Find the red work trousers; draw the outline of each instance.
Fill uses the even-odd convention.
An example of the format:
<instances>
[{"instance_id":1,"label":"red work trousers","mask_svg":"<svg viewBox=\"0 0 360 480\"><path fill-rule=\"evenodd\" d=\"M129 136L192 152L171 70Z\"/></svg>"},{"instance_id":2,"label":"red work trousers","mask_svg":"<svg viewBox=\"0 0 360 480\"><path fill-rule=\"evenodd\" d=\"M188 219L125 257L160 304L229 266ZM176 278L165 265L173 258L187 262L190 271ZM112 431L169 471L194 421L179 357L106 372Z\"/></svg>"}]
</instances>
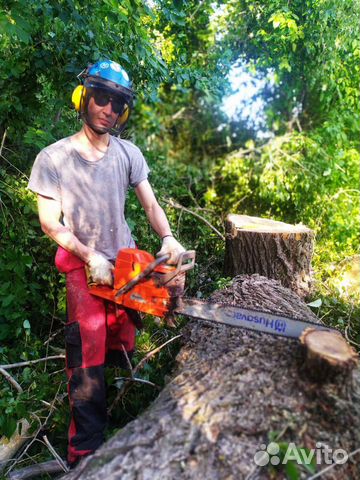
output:
<instances>
[{"instance_id":1,"label":"red work trousers","mask_svg":"<svg viewBox=\"0 0 360 480\"><path fill-rule=\"evenodd\" d=\"M59 247L55 259L55 263L59 271L66 274L67 304L67 315L68 319L65 329L66 359L66 371L68 379L68 392L71 414L69 432L68 459L69 463L75 463L79 458L96 450L104 442L104 432L107 421L106 389L104 374L104 366L109 365L127 368L127 360L123 351L124 347L130 359L134 350L136 329L134 323L138 320L136 312L118 309L115 305L89 293L84 264L79 258Z\"/></svg>"}]
</instances>

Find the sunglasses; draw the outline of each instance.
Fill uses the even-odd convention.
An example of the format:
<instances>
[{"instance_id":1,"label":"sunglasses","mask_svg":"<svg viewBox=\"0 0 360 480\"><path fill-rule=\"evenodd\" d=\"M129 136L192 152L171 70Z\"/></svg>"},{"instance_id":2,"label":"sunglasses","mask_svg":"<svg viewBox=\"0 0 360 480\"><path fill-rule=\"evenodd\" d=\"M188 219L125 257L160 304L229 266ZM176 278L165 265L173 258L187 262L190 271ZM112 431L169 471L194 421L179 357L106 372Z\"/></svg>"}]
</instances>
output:
<instances>
[{"instance_id":1,"label":"sunglasses","mask_svg":"<svg viewBox=\"0 0 360 480\"><path fill-rule=\"evenodd\" d=\"M93 89L91 93L93 98L96 105L102 107L106 106L110 101L113 112L117 114L122 114L127 106L126 102L120 97L113 96L105 91L98 89Z\"/></svg>"}]
</instances>

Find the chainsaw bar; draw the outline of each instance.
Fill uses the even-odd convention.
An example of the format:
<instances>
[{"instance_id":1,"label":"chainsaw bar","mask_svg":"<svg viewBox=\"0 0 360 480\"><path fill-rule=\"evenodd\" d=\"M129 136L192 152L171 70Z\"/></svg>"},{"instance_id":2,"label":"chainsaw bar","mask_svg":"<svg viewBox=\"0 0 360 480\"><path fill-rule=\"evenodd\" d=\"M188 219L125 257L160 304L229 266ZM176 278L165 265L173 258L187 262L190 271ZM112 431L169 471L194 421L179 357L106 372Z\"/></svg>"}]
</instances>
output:
<instances>
[{"instance_id":1,"label":"chainsaw bar","mask_svg":"<svg viewBox=\"0 0 360 480\"><path fill-rule=\"evenodd\" d=\"M181 297L177 299L177 303L173 310L174 313L180 314L207 321L229 325L269 334L291 338L299 338L305 329L311 327L318 330L340 333L337 329L328 327L308 320L301 320L277 314L273 314L260 311L242 308L238 306L216 303L195 299Z\"/></svg>"}]
</instances>

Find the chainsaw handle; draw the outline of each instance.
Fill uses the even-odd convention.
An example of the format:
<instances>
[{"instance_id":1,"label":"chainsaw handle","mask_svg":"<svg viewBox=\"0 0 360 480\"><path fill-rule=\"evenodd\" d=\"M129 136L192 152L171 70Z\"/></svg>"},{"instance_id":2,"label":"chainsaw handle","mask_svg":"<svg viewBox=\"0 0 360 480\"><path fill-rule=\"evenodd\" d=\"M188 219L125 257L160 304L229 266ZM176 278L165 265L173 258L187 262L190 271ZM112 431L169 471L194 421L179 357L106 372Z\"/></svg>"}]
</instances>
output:
<instances>
[{"instance_id":1,"label":"chainsaw handle","mask_svg":"<svg viewBox=\"0 0 360 480\"><path fill-rule=\"evenodd\" d=\"M179 256L176 268L170 272L166 274L162 274L160 278L162 286L168 282L178 274L186 271L193 268L195 263L195 250L188 251L182 252ZM114 297L117 298L123 294L127 293L130 290L136 285L144 278L150 275L154 271L156 267L166 262L170 258L170 254L165 254L165 255L158 257L152 262L140 273L121 288L117 292ZM192 260L189 262L184 264L187 260Z\"/></svg>"},{"instance_id":2,"label":"chainsaw handle","mask_svg":"<svg viewBox=\"0 0 360 480\"><path fill-rule=\"evenodd\" d=\"M141 272L121 288L119 289L115 295L115 298L117 298L121 295L128 292L128 291L136 285L144 278L151 274L155 269L155 268L161 264L166 262L170 257L170 254L165 254L164 256L158 257L152 262Z\"/></svg>"},{"instance_id":3,"label":"chainsaw handle","mask_svg":"<svg viewBox=\"0 0 360 480\"><path fill-rule=\"evenodd\" d=\"M180 273L187 271L194 268L195 262L195 250L191 250L180 253L178 260L175 270L168 273L162 275L159 279L162 285L167 283ZM187 262L188 259L191 262Z\"/></svg>"},{"instance_id":4,"label":"chainsaw handle","mask_svg":"<svg viewBox=\"0 0 360 480\"><path fill-rule=\"evenodd\" d=\"M180 254L179 257L177 267L178 268L180 272L186 271L191 269L194 268L195 262L195 256L196 254L195 250L189 250ZM183 262L187 260L191 260L188 264Z\"/></svg>"}]
</instances>

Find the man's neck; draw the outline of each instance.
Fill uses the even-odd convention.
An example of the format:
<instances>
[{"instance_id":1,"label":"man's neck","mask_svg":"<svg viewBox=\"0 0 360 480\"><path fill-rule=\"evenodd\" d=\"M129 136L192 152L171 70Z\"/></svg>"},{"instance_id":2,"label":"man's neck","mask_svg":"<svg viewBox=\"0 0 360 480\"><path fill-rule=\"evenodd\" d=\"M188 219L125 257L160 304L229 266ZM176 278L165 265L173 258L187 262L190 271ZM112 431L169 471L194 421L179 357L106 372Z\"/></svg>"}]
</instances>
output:
<instances>
[{"instance_id":1,"label":"man's neck","mask_svg":"<svg viewBox=\"0 0 360 480\"><path fill-rule=\"evenodd\" d=\"M107 133L101 134L97 133L91 129L88 125L84 124L82 129L76 134L72 137L75 144L75 147L82 156L86 159L90 161L95 161L101 159L105 154L107 150L110 140L110 135Z\"/></svg>"},{"instance_id":2,"label":"man's neck","mask_svg":"<svg viewBox=\"0 0 360 480\"><path fill-rule=\"evenodd\" d=\"M109 133L105 133L101 134L96 132L86 124L84 124L82 130L79 132L83 138L82 139L85 143L87 142L90 146L104 153L105 153L109 144L110 138Z\"/></svg>"}]
</instances>

